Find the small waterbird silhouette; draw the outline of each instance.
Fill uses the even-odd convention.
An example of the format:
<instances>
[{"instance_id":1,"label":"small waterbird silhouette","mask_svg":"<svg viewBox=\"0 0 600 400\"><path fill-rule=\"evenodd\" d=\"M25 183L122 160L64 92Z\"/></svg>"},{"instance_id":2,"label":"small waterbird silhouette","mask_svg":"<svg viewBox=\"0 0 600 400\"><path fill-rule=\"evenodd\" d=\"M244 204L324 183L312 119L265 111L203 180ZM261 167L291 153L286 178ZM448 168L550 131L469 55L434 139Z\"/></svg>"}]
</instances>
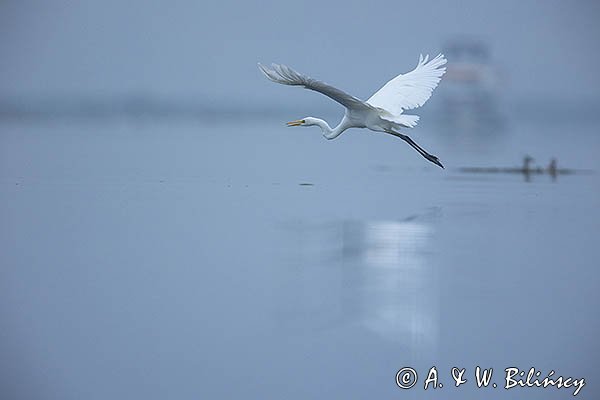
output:
<instances>
[{"instance_id":1,"label":"small waterbird silhouette","mask_svg":"<svg viewBox=\"0 0 600 400\"><path fill-rule=\"evenodd\" d=\"M587 170L581 170L562 168L558 168L558 163L556 158L552 158L547 168L539 167L541 166L533 167L531 165L534 160L531 156L527 155L523 157L523 163L521 167L508 167L504 168L498 167L468 167L460 168L460 172L467 173L474 173L495 174L499 173L512 174L519 174L524 176L525 181L530 181L532 174L540 175L547 174L552 177L553 180L556 180L558 175L566 175L580 173L590 173L593 171Z\"/></svg>"}]
</instances>

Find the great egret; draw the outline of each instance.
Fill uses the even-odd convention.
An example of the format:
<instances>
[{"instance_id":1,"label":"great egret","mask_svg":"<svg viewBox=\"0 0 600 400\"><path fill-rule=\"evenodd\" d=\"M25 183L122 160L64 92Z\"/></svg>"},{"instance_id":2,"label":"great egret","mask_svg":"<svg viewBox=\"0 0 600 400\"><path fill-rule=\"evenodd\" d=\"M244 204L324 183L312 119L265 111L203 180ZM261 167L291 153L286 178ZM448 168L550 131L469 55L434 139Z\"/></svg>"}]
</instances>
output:
<instances>
[{"instance_id":1,"label":"great egret","mask_svg":"<svg viewBox=\"0 0 600 400\"><path fill-rule=\"evenodd\" d=\"M403 128L411 128L417 125L419 117L415 115L405 115L402 111L422 106L430 97L446 70L444 66L448 61L440 54L429 61L429 56L420 56L419 61L415 69L405 74L400 74L388 82L365 102L330 85L297 72L284 65L273 64L271 69L258 63L260 69L268 79L274 82L287 85L299 86L319 92L343 105L346 109L345 115L341 121L335 128L331 128L327 122L319 118L309 117L287 123L288 126L311 126L316 125L320 127L325 138L334 139L350 128L367 128L374 131L387 133L395 136L405 141L428 160L439 166L444 168L437 157L430 154L413 141L410 137L399 132Z\"/></svg>"}]
</instances>

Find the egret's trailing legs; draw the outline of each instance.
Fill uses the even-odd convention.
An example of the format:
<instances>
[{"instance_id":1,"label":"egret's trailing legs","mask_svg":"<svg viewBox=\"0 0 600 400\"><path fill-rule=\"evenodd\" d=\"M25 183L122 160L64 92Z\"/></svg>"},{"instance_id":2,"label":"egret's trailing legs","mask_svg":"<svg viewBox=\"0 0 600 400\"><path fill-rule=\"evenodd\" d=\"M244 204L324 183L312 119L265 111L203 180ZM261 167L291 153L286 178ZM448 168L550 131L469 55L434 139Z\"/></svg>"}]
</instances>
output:
<instances>
[{"instance_id":1,"label":"egret's trailing legs","mask_svg":"<svg viewBox=\"0 0 600 400\"><path fill-rule=\"evenodd\" d=\"M422 148L407 135L402 134L391 130L386 130L385 132L397 137L398 137L406 142L411 146L425 158L429 161L435 164L444 169L444 167L439 160L438 157L431 154L426 151Z\"/></svg>"}]
</instances>

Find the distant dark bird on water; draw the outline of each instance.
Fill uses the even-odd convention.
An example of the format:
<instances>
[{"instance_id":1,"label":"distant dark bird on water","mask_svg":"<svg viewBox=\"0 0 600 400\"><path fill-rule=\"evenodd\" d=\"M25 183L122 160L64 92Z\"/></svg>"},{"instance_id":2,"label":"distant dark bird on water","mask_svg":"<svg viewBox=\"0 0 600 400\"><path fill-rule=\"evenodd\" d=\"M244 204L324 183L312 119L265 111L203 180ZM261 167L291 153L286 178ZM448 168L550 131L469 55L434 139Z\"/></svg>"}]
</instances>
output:
<instances>
[{"instance_id":1,"label":"distant dark bird on water","mask_svg":"<svg viewBox=\"0 0 600 400\"><path fill-rule=\"evenodd\" d=\"M552 158L547 168L537 167L532 167L531 164L534 160L531 156L527 155L523 158L523 163L521 167L511 167L507 168L491 167L467 167L459 169L461 172L470 173L505 173L522 174L528 182L532 174L544 174L546 173L551 176L554 181L558 175L562 175L580 173L589 173L594 172L589 170L579 170L563 168L558 168L556 158Z\"/></svg>"}]
</instances>

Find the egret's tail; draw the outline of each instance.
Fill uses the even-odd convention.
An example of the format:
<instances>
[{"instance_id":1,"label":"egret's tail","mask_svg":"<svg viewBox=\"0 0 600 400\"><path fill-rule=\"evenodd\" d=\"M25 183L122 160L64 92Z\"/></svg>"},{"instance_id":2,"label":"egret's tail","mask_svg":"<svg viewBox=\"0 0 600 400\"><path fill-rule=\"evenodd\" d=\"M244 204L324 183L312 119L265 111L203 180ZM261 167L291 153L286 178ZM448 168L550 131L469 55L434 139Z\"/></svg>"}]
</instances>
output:
<instances>
[{"instance_id":1,"label":"egret's tail","mask_svg":"<svg viewBox=\"0 0 600 400\"><path fill-rule=\"evenodd\" d=\"M406 115L402 114L400 115L386 118L395 123L404 127L412 128L416 126L419 120L419 116L413 115Z\"/></svg>"}]
</instances>

